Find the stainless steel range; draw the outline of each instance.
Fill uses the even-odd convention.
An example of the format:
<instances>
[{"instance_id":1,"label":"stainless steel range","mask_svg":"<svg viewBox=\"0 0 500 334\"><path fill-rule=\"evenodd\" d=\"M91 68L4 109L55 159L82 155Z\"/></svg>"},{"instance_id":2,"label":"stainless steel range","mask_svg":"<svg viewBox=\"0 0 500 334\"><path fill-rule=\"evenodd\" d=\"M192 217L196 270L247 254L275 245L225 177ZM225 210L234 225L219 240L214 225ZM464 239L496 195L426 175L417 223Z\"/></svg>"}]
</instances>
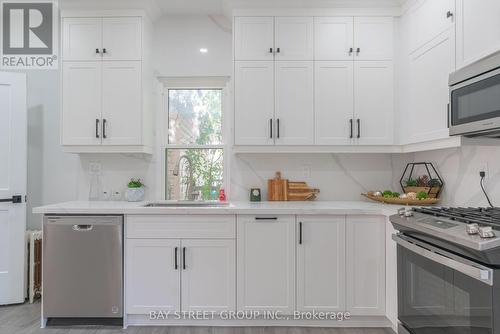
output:
<instances>
[{"instance_id":1,"label":"stainless steel range","mask_svg":"<svg viewBox=\"0 0 500 334\"><path fill-rule=\"evenodd\" d=\"M443 208L434 207L402 210L396 215L390 217L392 224L400 232L392 236L397 244L398 270L398 317L400 324L399 333L426 334L454 333L483 334L489 333L500 334L500 208Z\"/></svg>"}]
</instances>

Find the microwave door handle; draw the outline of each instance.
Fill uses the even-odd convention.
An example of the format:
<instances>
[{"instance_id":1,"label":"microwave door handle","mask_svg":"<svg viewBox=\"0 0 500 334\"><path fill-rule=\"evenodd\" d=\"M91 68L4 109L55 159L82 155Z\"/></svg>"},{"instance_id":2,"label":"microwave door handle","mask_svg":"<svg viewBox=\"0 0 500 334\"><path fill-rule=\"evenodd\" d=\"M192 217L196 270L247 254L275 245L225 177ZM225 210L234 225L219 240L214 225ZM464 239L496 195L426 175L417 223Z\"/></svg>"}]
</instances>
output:
<instances>
[{"instance_id":1,"label":"microwave door handle","mask_svg":"<svg viewBox=\"0 0 500 334\"><path fill-rule=\"evenodd\" d=\"M493 270L489 268L480 268L434 252L422 247L415 243L410 242L397 235L393 235L392 238L398 245L414 253L439 264L457 271L472 278L489 285L493 287Z\"/></svg>"}]
</instances>

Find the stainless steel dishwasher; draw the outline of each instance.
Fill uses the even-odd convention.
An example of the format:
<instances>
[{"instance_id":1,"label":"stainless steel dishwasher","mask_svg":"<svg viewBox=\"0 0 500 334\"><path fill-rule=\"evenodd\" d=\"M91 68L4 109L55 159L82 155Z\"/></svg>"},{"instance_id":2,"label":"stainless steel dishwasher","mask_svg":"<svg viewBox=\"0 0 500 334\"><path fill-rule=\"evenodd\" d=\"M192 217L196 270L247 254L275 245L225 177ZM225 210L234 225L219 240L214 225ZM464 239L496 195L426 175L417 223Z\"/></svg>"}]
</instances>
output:
<instances>
[{"instance_id":1,"label":"stainless steel dishwasher","mask_svg":"<svg viewBox=\"0 0 500 334\"><path fill-rule=\"evenodd\" d=\"M103 319L104 322L111 320L121 320L123 313L123 216L63 216L48 215L44 217L43 234L44 238L43 247L43 296L42 301L44 318L77 318L90 320Z\"/></svg>"}]
</instances>

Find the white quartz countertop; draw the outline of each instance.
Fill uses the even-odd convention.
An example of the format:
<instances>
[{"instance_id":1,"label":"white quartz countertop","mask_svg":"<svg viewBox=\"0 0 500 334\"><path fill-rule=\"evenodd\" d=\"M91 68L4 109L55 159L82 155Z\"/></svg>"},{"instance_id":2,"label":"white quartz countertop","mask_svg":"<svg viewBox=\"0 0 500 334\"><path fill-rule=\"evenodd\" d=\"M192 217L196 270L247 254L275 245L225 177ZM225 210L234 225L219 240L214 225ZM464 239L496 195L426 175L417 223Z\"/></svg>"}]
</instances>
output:
<instances>
[{"instance_id":1,"label":"white quartz countertop","mask_svg":"<svg viewBox=\"0 0 500 334\"><path fill-rule=\"evenodd\" d=\"M365 201L324 201L302 202L230 202L229 205L221 207L144 207L146 204L154 202L96 201L72 201L37 207L33 209L33 213L46 214L121 214L125 215L164 214L189 214L194 215L198 214L202 215L209 214L295 214L299 215L314 214L353 215L357 214L368 215L383 215L388 216L396 213L400 206L391 205Z\"/></svg>"}]
</instances>

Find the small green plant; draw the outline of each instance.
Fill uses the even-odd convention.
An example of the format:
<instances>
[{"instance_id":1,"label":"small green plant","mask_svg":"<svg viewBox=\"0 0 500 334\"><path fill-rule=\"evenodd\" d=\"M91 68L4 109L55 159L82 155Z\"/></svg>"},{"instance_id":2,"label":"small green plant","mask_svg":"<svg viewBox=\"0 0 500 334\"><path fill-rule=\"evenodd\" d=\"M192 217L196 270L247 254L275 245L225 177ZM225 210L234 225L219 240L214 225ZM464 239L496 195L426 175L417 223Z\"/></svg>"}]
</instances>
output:
<instances>
[{"instance_id":1,"label":"small green plant","mask_svg":"<svg viewBox=\"0 0 500 334\"><path fill-rule=\"evenodd\" d=\"M428 196L427 192L423 191L421 191L416 194L417 199L421 200L429 198L428 197Z\"/></svg>"},{"instance_id":2,"label":"small green plant","mask_svg":"<svg viewBox=\"0 0 500 334\"><path fill-rule=\"evenodd\" d=\"M442 185L440 180L435 178L434 179L430 179L428 183L428 186L431 187L440 187Z\"/></svg>"},{"instance_id":3,"label":"small green plant","mask_svg":"<svg viewBox=\"0 0 500 334\"><path fill-rule=\"evenodd\" d=\"M399 192L393 192L392 195L392 197L397 198L401 195L400 194Z\"/></svg>"},{"instance_id":4,"label":"small green plant","mask_svg":"<svg viewBox=\"0 0 500 334\"><path fill-rule=\"evenodd\" d=\"M383 190L383 194L382 192L383 197L388 198L394 197L392 196L393 192L390 190L385 190L384 192Z\"/></svg>"},{"instance_id":5,"label":"small green plant","mask_svg":"<svg viewBox=\"0 0 500 334\"><path fill-rule=\"evenodd\" d=\"M131 179L128 184L128 188L140 188L144 186L144 185L140 179L139 178L137 179L131 178Z\"/></svg>"},{"instance_id":6,"label":"small green plant","mask_svg":"<svg viewBox=\"0 0 500 334\"><path fill-rule=\"evenodd\" d=\"M417 180L410 178L406 180L406 187L416 187L417 185Z\"/></svg>"}]
</instances>

